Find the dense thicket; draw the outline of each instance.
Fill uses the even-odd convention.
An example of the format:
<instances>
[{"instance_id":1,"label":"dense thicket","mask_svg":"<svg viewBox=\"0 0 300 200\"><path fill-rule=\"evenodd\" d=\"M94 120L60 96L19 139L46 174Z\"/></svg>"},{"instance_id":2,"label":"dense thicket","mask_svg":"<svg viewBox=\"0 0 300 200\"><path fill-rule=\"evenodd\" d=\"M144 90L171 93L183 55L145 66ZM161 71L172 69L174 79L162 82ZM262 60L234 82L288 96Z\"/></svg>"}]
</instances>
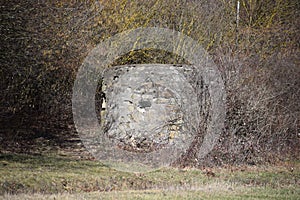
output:
<instances>
[{"instance_id":1,"label":"dense thicket","mask_svg":"<svg viewBox=\"0 0 300 200\"><path fill-rule=\"evenodd\" d=\"M299 101L300 97L299 35L300 3L296 0L279 1L275 0L240 0L239 24L236 20L236 1L210 0L211 1L147 0L132 1L124 0L100 1L87 2L67 1L54 2L50 1L1 1L0 47L1 64L0 73L1 78L0 123L0 141L3 145L0 150L6 150L10 147L23 150L29 145L33 145L36 138L46 138L50 144L61 143L70 138L76 136L73 125L71 100L73 83L78 69L86 55L102 40L122 31L140 27L164 27L182 32L200 43L211 54L221 73L226 86L227 100L227 115L224 132L214 150L205 160L206 164L239 163L256 163L270 158L291 157L299 157L300 109ZM116 60L115 64L142 63L177 63L184 62L179 56L153 49L148 49L135 52L131 52Z\"/></svg>"}]
</instances>

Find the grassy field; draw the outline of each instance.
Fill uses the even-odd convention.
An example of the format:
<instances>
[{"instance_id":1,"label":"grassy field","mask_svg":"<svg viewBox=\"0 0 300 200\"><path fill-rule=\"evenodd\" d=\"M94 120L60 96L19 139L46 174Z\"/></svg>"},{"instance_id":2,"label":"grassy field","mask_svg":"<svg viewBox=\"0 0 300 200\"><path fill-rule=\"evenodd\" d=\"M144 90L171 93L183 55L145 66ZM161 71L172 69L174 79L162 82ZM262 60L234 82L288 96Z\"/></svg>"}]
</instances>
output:
<instances>
[{"instance_id":1,"label":"grassy field","mask_svg":"<svg viewBox=\"0 0 300 200\"><path fill-rule=\"evenodd\" d=\"M122 172L111 169L96 161L79 160L51 155L42 155L0 154L0 199L115 199L206 199L300 199L300 162L281 163L276 166L229 166L221 168L191 169L183 169L166 168L141 174Z\"/></svg>"}]
</instances>

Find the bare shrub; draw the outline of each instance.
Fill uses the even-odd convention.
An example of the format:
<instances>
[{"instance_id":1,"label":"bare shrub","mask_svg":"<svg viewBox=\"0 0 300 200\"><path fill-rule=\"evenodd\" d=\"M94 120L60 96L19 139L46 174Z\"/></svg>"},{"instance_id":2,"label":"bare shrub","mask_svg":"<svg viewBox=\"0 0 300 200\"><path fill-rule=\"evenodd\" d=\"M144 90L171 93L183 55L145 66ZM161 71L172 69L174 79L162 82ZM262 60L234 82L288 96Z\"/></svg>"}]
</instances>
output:
<instances>
[{"instance_id":1,"label":"bare shrub","mask_svg":"<svg viewBox=\"0 0 300 200\"><path fill-rule=\"evenodd\" d=\"M153 26L173 29L193 38L212 54L225 82L227 97L227 112L226 129L214 151L206 157L203 163L221 164L226 162L231 163L257 163L272 155L281 156L288 155L299 156L299 88L299 0L279 1L257 1L241 0L241 8L239 29L236 31L236 1L150 0L135 1L121 0L84 2L16 1L1 2L1 26L0 33L1 51L0 86L2 97L0 101L1 130L12 130L16 128L37 129L36 134L44 130L46 136L54 129L58 130L55 134L58 138L62 137L61 130L70 130L67 124L72 124L71 99L73 82L77 71L88 52L99 42L117 33L139 27L148 27ZM133 51L116 60L115 65L138 63L187 63L179 56L154 49ZM195 139L194 146L190 148L184 162L198 164L193 161L205 129L205 123L199 127L199 139ZM205 120L207 113L201 113ZM7 138L11 133L5 133Z\"/></svg>"}]
</instances>

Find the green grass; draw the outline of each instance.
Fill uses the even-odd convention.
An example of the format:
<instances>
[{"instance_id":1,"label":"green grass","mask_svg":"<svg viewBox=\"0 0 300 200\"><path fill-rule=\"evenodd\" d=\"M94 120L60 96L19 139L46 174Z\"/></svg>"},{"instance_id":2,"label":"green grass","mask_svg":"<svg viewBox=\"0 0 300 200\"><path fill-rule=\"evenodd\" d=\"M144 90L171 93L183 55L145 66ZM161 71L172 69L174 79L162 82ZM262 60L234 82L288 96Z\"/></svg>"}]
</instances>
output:
<instances>
[{"instance_id":1,"label":"green grass","mask_svg":"<svg viewBox=\"0 0 300 200\"><path fill-rule=\"evenodd\" d=\"M33 200L38 199L105 199L171 199L169 200L177 199L218 199L222 200L233 199L276 199L280 200L285 199L299 199L299 190L294 192L291 190L278 189L266 188L258 189L260 188L251 188L241 187L234 190L222 190L211 189L205 188L197 190L131 190L123 191L101 192L78 193L72 194L67 193L57 194L33 194L5 195L4 198L8 200L27 199Z\"/></svg>"},{"instance_id":2,"label":"green grass","mask_svg":"<svg viewBox=\"0 0 300 200\"><path fill-rule=\"evenodd\" d=\"M47 156L43 155L35 156L15 154L0 154L0 198L9 199L90 199L117 199L193 199L197 198L210 199L298 199L300 196L300 177L299 162L286 165L253 167L245 166L241 167L213 168L208 170L212 170L215 176L208 176L204 170L194 169L182 170L171 168L166 168L142 174L137 174L117 171L109 168L99 162L95 161L77 160L69 158L54 156Z\"/></svg>"}]
</instances>

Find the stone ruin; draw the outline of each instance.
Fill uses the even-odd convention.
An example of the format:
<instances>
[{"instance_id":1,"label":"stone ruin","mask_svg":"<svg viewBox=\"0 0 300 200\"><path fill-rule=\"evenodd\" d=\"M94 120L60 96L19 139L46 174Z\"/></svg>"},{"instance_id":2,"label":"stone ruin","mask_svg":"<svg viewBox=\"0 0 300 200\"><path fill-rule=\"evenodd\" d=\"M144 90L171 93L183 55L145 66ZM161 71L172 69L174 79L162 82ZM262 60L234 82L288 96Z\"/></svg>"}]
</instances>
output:
<instances>
[{"instance_id":1,"label":"stone ruin","mask_svg":"<svg viewBox=\"0 0 300 200\"><path fill-rule=\"evenodd\" d=\"M197 126L195 123L199 118L197 110L199 110L198 97L193 86L195 82L195 71L193 66L189 65L153 64L140 64L138 65L128 65L111 67L104 71L100 86L101 94L96 102L97 107L101 107L98 114L101 126L105 135L120 149L132 152L148 153L162 148L168 145L183 145L186 149L186 144L191 142Z\"/></svg>"}]
</instances>

